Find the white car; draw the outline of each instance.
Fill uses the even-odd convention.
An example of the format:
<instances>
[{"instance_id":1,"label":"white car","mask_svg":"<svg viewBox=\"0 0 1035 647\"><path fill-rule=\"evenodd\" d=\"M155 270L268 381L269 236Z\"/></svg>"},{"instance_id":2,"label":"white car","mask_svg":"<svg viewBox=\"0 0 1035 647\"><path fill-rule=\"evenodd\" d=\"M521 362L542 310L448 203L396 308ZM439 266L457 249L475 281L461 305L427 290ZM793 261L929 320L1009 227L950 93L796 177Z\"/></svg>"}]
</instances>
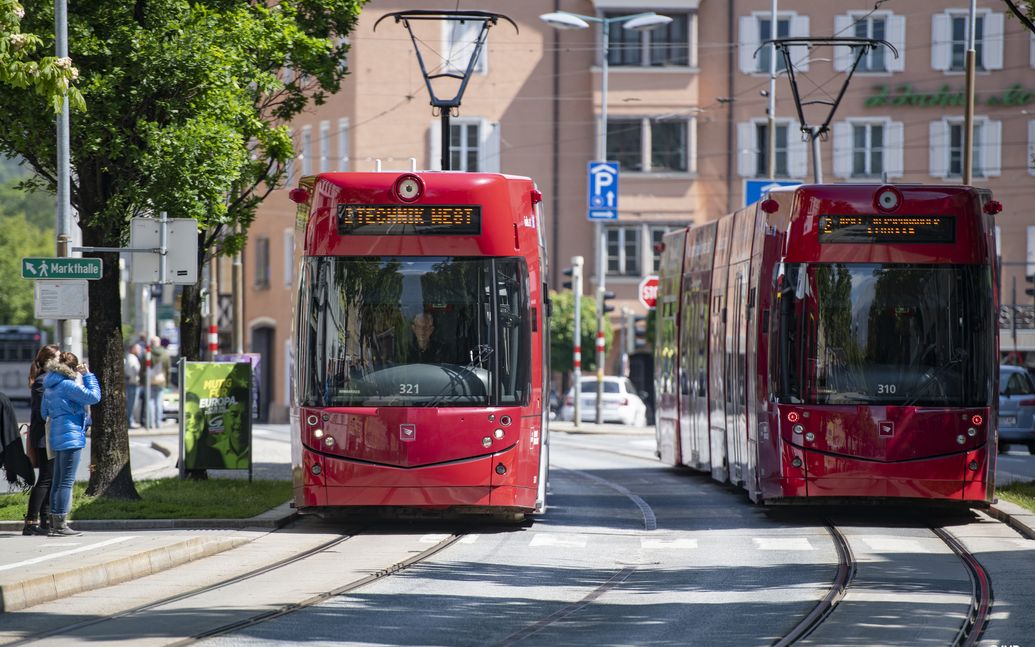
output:
<instances>
[{"instance_id":1,"label":"white car","mask_svg":"<svg viewBox=\"0 0 1035 647\"><path fill-rule=\"evenodd\" d=\"M605 376L603 384L602 411L602 420L606 422L615 422L632 426L646 426L646 406L633 384L628 378L613 376ZM596 421L596 400L597 380L595 376L581 378L581 402L580 421L591 422ZM559 419L571 422L574 418L574 387L568 391L560 410Z\"/></svg>"}]
</instances>

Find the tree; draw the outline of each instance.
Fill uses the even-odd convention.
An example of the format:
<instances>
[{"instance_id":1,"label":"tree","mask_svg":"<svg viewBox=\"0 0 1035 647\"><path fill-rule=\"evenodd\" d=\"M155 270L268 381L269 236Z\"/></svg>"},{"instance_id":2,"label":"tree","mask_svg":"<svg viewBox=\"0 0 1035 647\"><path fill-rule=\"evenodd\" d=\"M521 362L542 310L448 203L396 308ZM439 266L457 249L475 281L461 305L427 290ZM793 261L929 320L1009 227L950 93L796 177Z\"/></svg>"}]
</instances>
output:
<instances>
[{"instance_id":1,"label":"tree","mask_svg":"<svg viewBox=\"0 0 1035 647\"><path fill-rule=\"evenodd\" d=\"M79 68L79 83L89 111L72 116L72 196L86 247L120 247L127 242L130 218L167 212L172 216L199 220L200 260L215 252L230 252L240 247L259 201L279 181L292 148L286 121L309 104L337 90L344 75L345 38L355 24L362 0L277 0L241 2L226 0L138 0L134 2L84 0L69 4L69 49ZM102 401L93 409L92 468L87 493L116 498L137 498L130 472L122 363L123 353L117 253L90 253L103 260L102 278L89 284L91 311L87 324L90 363L102 385ZM43 109L38 95L27 90L0 93L0 154L21 155L36 172L36 184L54 192L56 182L53 116ZM49 30L50 0L26 0L24 26L37 34ZM217 233L232 226L240 231L217 250L210 249ZM276 73L290 60L298 80L285 84Z\"/></svg>"},{"instance_id":2,"label":"tree","mask_svg":"<svg viewBox=\"0 0 1035 647\"><path fill-rule=\"evenodd\" d=\"M0 0L0 84L32 91L51 104L52 109L56 112L61 110L63 97L68 94L70 106L77 109L84 108L82 94L71 84L78 78L78 70L73 66L70 58L58 58L54 56L36 57L37 52L44 44L44 39L32 33L22 33L21 22L25 15L25 8L15 0ZM52 43L53 37L48 35L48 40Z\"/></svg>"},{"instance_id":3,"label":"tree","mask_svg":"<svg viewBox=\"0 0 1035 647\"><path fill-rule=\"evenodd\" d=\"M549 293L552 303L552 316L550 322L550 332L551 370L566 373L573 371L574 307L573 293L569 291ZM595 356L596 320L595 299L584 295L581 300L581 333L582 369L584 373L596 371ZM605 348L610 348L614 334L610 319L605 317Z\"/></svg>"},{"instance_id":4,"label":"tree","mask_svg":"<svg viewBox=\"0 0 1035 647\"><path fill-rule=\"evenodd\" d=\"M5 286L0 293L0 320L6 324L34 324L34 281L22 279L20 265L22 257L44 257L51 256L53 252L53 231L39 228L28 222L24 214L13 210L9 211L3 207L3 200L0 196L0 285Z\"/></svg>"}]
</instances>

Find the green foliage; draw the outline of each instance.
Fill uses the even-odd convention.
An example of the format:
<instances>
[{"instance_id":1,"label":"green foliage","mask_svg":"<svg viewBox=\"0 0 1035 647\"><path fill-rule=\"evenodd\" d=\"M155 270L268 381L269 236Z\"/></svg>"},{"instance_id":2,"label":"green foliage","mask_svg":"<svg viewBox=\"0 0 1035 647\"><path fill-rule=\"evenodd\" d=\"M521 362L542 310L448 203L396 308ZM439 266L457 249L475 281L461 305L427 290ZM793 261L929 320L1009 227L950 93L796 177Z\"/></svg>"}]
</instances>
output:
<instances>
[{"instance_id":1,"label":"green foliage","mask_svg":"<svg viewBox=\"0 0 1035 647\"><path fill-rule=\"evenodd\" d=\"M6 211L5 203L0 198L0 285L4 286L0 293L0 323L12 325L36 323L34 313L34 290L33 281L21 278L20 262L23 257L38 256L52 256L54 251L53 230L41 229L30 223L22 213Z\"/></svg>"},{"instance_id":2,"label":"green foliage","mask_svg":"<svg viewBox=\"0 0 1035 647\"><path fill-rule=\"evenodd\" d=\"M76 483L73 494L73 507L70 516L74 520L147 519L238 519L256 516L288 501L291 496L291 482L287 481L231 479L185 480L168 478L138 482L137 488L142 498L133 501L117 500L86 496L84 484ZM24 518L27 502L27 493L11 493L0 499L0 520L19 520Z\"/></svg>"},{"instance_id":3,"label":"green foliage","mask_svg":"<svg viewBox=\"0 0 1035 647\"><path fill-rule=\"evenodd\" d=\"M1009 501L1035 512L1035 481L1029 482L1015 482L1004 485L997 486L996 491L996 495L1001 498Z\"/></svg>"},{"instance_id":4,"label":"green foliage","mask_svg":"<svg viewBox=\"0 0 1035 647\"><path fill-rule=\"evenodd\" d=\"M54 56L39 56L38 51L52 51L54 36L47 32L46 40L33 33L23 33L20 26L27 10L16 0L0 0L0 86L7 86L3 91L22 90L33 95L33 100L42 108L49 103L53 112L60 112L63 98L67 95L71 109L81 110L85 107L82 95L73 84L80 73L73 65L71 58L58 58Z\"/></svg>"},{"instance_id":5,"label":"green foliage","mask_svg":"<svg viewBox=\"0 0 1035 647\"><path fill-rule=\"evenodd\" d=\"M18 182L12 182L0 183L0 213L23 215L28 222L36 228L48 231L51 236L51 243L49 251L44 256L50 256L54 252L53 233L55 222L55 199L53 195L38 191L24 190Z\"/></svg>"},{"instance_id":6,"label":"green foliage","mask_svg":"<svg viewBox=\"0 0 1035 647\"><path fill-rule=\"evenodd\" d=\"M566 373L573 370L574 308L574 299L572 291L556 292L551 291L550 296L553 306L550 329L551 370ZM596 329L596 318L595 299L583 295L581 302L581 331L582 369L584 373L596 371L595 345ZM605 348L610 349L614 335L610 319L604 318Z\"/></svg>"}]
</instances>

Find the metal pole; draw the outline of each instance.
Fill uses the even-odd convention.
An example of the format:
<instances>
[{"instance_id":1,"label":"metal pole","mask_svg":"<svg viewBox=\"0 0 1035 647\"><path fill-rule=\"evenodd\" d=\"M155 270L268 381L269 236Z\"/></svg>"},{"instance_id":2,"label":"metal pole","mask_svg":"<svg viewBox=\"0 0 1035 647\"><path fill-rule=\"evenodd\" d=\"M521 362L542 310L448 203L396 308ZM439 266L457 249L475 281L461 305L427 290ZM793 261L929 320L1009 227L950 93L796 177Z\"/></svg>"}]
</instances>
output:
<instances>
[{"instance_id":1,"label":"metal pole","mask_svg":"<svg viewBox=\"0 0 1035 647\"><path fill-rule=\"evenodd\" d=\"M812 147L812 155L814 182L820 185L823 181L821 160L819 128L815 127L811 127L808 134Z\"/></svg>"},{"instance_id":2,"label":"metal pole","mask_svg":"<svg viewBox=\"0 0 1035 647\"><path fill-rule=\"evenodd\" d=\"M574 307L573 363L574 427L579 428L581 415L581 302L583 291L583 266L584 260L582 256L573 256L572 261L572 280Z\"/></svg>"},{"instance_id":3,"label":"metal pole","mask_svg":"<svg viewBox=\"0 0 1035 647\"><path fill-rule=\"evenodd\" d=\"M56 228L57 252L60 257L70 257L69 245L71 226L70 184L70 131L68 94L63 97L61 111L57 118L57 177ZM66 0L55 0L55 53L58 58L68 58L67 17L67 9ZM72 350L73 338L72 327L76 324L76 320L58 320L57 325L58 342L64 350Z\"/></svg>"},{"instance_id":4,"label":"metal pole","mask_svg":"<svg viewBox=\"0 0 1035 647\"><path fill-rule=\"evenodd\" d=\"M596 388L595 421L598 424L602 423L602 407L605 352L604 343L604 302L606 261L604 257L606 248L606 233L601 222L595 222L596 257L596 313L597 317L596 336L596 367L597 381ZM598 148L598 160L607 161L608 75L609 37L609 21L605 19L602 23L601 99L601 117Z\"/></svg>"},{"instance_id":5,"label":"metal pole","mask_svg":"<svg viewBox=\"0 0 1035 647\"><path fill-rule=\"evenodd\" d=\"M218 326L219 312L218 277L217 275L218 267L217 257L214 255L210 259L209 266L209 360L214 362L219 350Z\"/></svg>"},{"instance_id":6,"label":"metal pole","mask_svg":"<svg viewBox=\"0 0 1035 647\"><path fill-rule=\"evenodd\" d=\"M440 110L440 124L441 170L446 171L451 170L450 157L450 119L449 108L443 107Z\"/></svg>"},{"instance_id":7,"label":"metal pole","mask_svg":"<svg viewBox=\"0 0 1035 647\"><path fill-rule=\"evenodd\" d=\"M775 44L770 44L771 49L769 65L769 78L767 114L767 175L769 179L775 179L775 162L776 158L775 151L776 142L775 127L775 111L776 67L777 50ZM771 18L770 39L777 38L777 0L771 0Z\"/></svg>"},{"instance_id":8,"label":"metal pole","mask_svg":"<svg viewBox=\"0 0 1035 647\"><path fill-rule=\"evenodd\" d=\"M233 306L233 329L234 353L239 354L244 354L244 334L243 307L244 293L242 259L242 255L239 251L232 259L232 282L234 287ZM292 258L293 250L285 250L286 259Z\"/></svg>"},{"instance_id":9,"label":"metal pole","mask_svg":"<svg viewBox=\"0 0 1035 647\"><path fill-rule=\"evenodd\" d=\"M975 84L976 50L975 46L976 34L976 0L971 0L968 21L968 48L966 54L966 93L965 120L963 138L963 160L962 181L964 185L970 185L972 181L973 159L973 136L974 118Z\"/></svg>"},{"instance_id":10,"label":"metal pole","mask_svg":"<svg viewBox=\"0 0 1035 647\"><path fill-rule=\"evenodd\" d=\"M1017 315L1017 304L1016 300L1017 296L1016 291L1016 276L1012 276L1011 316L1011 331L1014 356L1017 357L1017 327L1016 323Z\"/></svg>"}]
</instances>

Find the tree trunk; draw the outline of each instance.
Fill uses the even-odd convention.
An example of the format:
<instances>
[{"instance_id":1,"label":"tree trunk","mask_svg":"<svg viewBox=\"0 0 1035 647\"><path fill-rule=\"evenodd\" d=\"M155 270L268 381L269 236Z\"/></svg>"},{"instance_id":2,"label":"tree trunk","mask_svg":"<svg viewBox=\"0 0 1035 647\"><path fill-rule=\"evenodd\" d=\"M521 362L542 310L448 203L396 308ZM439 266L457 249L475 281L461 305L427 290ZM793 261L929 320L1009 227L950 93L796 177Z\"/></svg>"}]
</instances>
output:
<instances>
[{"instance_id":1,"label":"tree trunk","mask_svg":"<svg viewBox=\"0 0 1035 647\"><path fill-rule=\"evenodd\" d=\"M96 374L101 386L101 401L91 408L92 419L90 476L86 492L90 496L100 496L117 499L139 499L131 473L125 387L124 358L119 280L118 254L108 253L87 255L102 258L103 272L100 280L89 281L89 317L87 321L87 336L89 363L92 372ZM83 226L84 246L119 246L119 239L107 240L102 233Z\"/></svg>"},{"instance_id":2,"label":"tree trunk","mask_svg":"<svg viewBox=\"0 0 1035 647\"><path fill-rule=\"evenodd\" d=\"M201 296L198 284L184 285L181 292L180 329L180 345L179 352L181 357L189 361L197 361L201 359L200 347L201 323Z\"/></svg>"}]
</instances>

